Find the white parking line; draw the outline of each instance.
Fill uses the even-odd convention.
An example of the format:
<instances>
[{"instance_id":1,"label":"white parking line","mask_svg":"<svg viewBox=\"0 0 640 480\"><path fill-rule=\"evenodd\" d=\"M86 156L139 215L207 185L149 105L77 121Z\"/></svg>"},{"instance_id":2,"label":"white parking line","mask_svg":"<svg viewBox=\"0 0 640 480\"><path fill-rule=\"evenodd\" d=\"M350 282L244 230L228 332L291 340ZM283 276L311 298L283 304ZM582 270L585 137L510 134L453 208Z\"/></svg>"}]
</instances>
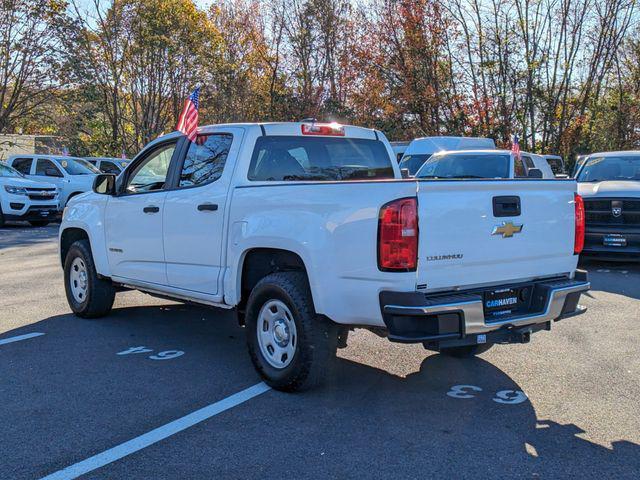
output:
<instances>
[{"instance_id":1,"label":"white parking line","mask_svg":"<svg viewBox=\"0 0 640 480\"><path fill-rule=\"evenodd\" d=\"M36 337L41 336L46 334L44 333L38 332L35 332L31 333L8 338L0 339L0 345L8 344L11 343Z\"/></svg>"},{"instance_id":2,"label":"white parking line","mask_svg":"<svg viewBox=\"0 0 640 480\"><path fill-rule=\"evenodd\" d=\"M205 420L234 407L270 390L269 386L261 382L255 385L208 406L198 410L117 446L42 478L41 480L66 480L73 479L111 463L171 436Z\"/></svg>"}]
</instances>

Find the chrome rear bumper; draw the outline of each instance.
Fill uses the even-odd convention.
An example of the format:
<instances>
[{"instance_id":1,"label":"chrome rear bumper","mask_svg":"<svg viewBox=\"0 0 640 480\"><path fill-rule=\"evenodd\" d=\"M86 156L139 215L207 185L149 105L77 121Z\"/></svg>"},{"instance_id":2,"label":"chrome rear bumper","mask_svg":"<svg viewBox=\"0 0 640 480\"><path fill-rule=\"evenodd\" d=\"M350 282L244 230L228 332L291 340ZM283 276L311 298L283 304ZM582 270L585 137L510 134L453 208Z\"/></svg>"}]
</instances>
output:
<instances>
[{"instance_id":1,"label":"chrome rear bumper","mask_svg":"<svg viewBox=\"0 0 640 480\"><path fill-rule=\"evenodd\" d=\"M586 309L578 305L579 296L590 289L590 285L585 274L581 272L575 279L564 279L532 283L534 290L531 311L524 314L487 319L483 306L483 297L481 292L462 293L444 296L430 297L418 293L410 294L402 294L387 292L381 293L381 308L390 339L402 342L421 342L458 339L474 335L491 333L503 329L516 329L524 326L542 324L583 313Z\"/></svg>"}]
</instances>

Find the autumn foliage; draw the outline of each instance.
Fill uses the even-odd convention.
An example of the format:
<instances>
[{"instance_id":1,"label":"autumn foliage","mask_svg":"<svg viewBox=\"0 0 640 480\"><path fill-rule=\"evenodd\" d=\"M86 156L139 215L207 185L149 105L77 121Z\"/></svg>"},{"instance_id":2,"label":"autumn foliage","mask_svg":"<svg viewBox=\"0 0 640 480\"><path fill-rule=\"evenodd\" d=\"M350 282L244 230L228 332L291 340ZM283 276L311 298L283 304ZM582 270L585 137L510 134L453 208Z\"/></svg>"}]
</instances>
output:
<instances>
[{"instance_id":1,"label":"autumn foliage","mask_svg":"<svg viewBox=\"0 0 640 480\"><path fill-rule=\"evenodd\" d=\"M7 0L0 7L0 132L48 133L62 137L74 154L130 155L159 134L173 129L183 100L197 83L202 84L201 118L205 123L298 120L307 117L353 123L381 129L392 139L408 139L423 135L487 135L505 146L514 132L520 135L523 149L565 154L637 146L639 140L640 51L635 2L619 0L494 0L274 0L220 0L205 9L190 0Z\"/></svg>"}]
</instances>

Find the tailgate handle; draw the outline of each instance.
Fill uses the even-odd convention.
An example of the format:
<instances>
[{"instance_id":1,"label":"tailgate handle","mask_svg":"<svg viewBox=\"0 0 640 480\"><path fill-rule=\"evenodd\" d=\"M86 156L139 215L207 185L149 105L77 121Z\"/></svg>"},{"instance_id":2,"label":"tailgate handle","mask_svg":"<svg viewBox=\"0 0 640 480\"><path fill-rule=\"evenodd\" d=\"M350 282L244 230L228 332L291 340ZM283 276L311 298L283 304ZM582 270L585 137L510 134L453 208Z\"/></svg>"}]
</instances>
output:
<instances>
[{"instance_id":1,"label":"tailgate handle","mask_svg":"<svg viewBox=\"0 0 640 480\"><path fill-rule=\"evenodd\" d=\"M521 205L519 196L497 196L493 198L493 213L494 217L504 217L519 216L521 213Z\"/></svg>"}]
</instances>

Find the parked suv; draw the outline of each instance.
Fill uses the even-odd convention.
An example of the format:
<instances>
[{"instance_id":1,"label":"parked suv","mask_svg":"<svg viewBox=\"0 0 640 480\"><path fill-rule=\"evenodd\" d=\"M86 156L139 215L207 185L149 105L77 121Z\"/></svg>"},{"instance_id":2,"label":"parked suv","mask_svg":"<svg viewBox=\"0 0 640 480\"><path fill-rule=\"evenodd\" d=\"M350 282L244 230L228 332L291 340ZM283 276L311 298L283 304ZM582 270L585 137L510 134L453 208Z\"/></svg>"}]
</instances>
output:
<instances>
[{"instance_id":1,"label":"parked suv","mask_svg":"<svg viewBox=\"0 0 640 480\"><path fill-rule=\"evenodd\" d=\"M97 168L103 173L110 173L118 175L125 169L130 162L129 159L116 158L108 157L85 157L86 162L87 161Z\"/></svg>"},{"instance_id":2,"label":"parked suv","mask_svg":"<svg viewBox=\"0 0 640 480\"><path fill-rule=\"evenodd\" d=\"M474 150L495 149L495 144L493 140L489 138L475 137L462 137L439 136L435 137L425 137L414 139L405 150L400 162L400 166L401 170L407 170L409 176L414 176L423 164L435 153L447 151Z\"/></svg>"},{"instance_id":3,"label":"parked suv","mask_svg":"<svg viewBox=\"0 0 640 480\"><path fill-rule=\"evenodd\" d=\"M28 180L20 173L11 167L0 162L0 228L7 221L27 221L34 226L44 226L59 216L58 193L56 186L52 184Z\"/></svg>"},{"instance_id":4,"label":"parked suv","mask_svg":"<svg viewBox=\"0 0 640 480\"><path fill-rule=\"evenodd\" d=\"M117 291L135 289L165 298L234 310L245 327L249 354L258 372L273 387L291 391L311 386L321 380L339 346L346 346L349 330L366 327L397 342L422 344L425 348L456 356L480 354L496 343L526 343L534 332L551 329L554 321L584 312L577 300L590 287L585 273L575 271L584 233L582 202L574 180L503 179L499 180L403 180L390 144L381 132L360 127L312 123L270 123L203 126L194 142L175 132L151 142L119 177L105 173L96 178L94 191L68 204L60 230L60 259L64 269L64 287L71 310L80 317L101 317L110 312Z\"/></svg>"},{"instance_id":5,"label":"parked suv","mask_svg":"<svg viewBox=\"0 0 640 480\"><path fill-rule=\"evenodd\" d=\"M528 178L536 173L540 178L551 179L556 178L544 157L526 152L522 152L519 158L508 150L464 150L462 151L446 151L435 153L427 159L416 174L416 178L437 178L441 179L452 178L456 179L465 178Z\"/></svg>"},{"instance_id":6,"label":"parked suv","mask_svg":"<svg viewBox=\"0 0 640 480\"><path fill-rule=\"evenodd\" d=\"M82 158L51 155L12 155L6 162L28 178L38 181L44 181L55 184L59 191L59 201L61 209L67 204L69 199L77 195L91 190L95 176L102 172Z\"/></svg>"},{"instance_id":7,"label":"parked suv","mask_svg":"<svg viewBox=\"0 0 640 480\"><path fill-rule=\"evenodd\" d=\"M622 152L608 152L591 154L583 162L577 174L578 191L584 198L586 213L586 232L584 254L597 256L609 259L640 260L640 151L626 151Z\"/></svg>"}]
</instances>

